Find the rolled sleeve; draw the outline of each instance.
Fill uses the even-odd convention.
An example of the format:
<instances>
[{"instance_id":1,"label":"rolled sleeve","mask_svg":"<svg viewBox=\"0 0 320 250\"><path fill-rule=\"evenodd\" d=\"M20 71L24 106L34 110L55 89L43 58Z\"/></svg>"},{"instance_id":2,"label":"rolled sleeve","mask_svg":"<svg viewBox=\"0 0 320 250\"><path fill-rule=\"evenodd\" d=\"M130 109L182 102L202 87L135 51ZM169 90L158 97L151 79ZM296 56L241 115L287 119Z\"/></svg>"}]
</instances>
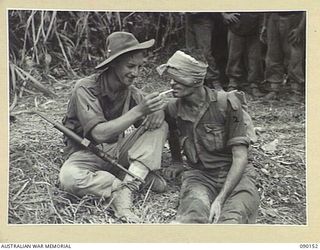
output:
<instances>
[{"instance_id":1,"label":"rolled sleeve","mask_svg":"<svg viewBox=\"0 0 320 250\"><path fill-rule=\"evenodd\" d=\"M240 144L249 146L250 142L250 140L247 135L245 122L244 121L243 111L241 107L241 106L240 102L238 107L236 110L232 108L230 104L228 106L227 125L228 133L227 146L229 146L240 145Z\"/></svg>"},{"instance_id":2,"label":"rolled sleeve","mask_svg":"<svg viewBox=\"0 0 320 250\"><path fill-rule=\"evenodd\" d=\"M98 124L107 121L104 116L104 114L101 106L97 97L94 95L87 89L81 86L76 90L75 94L75 98L76 110L77 116L82 127L84 132L84 136L87 136L90 131Z\"/></svg>"},{"instance_id":3,"label":"rolled sleeve","mask_svg":"<svg viewBox=\"0 0 320 250\"><path fill-rule=\"evenodd\" d=\"M247 145L247 147L250 143L250 139L248 137L244 136L242 137L235 137L231 139L230 138L227 142L227 144L228 148L230 146L241 145L239 144Z\"/></svg>"}]
</instances>

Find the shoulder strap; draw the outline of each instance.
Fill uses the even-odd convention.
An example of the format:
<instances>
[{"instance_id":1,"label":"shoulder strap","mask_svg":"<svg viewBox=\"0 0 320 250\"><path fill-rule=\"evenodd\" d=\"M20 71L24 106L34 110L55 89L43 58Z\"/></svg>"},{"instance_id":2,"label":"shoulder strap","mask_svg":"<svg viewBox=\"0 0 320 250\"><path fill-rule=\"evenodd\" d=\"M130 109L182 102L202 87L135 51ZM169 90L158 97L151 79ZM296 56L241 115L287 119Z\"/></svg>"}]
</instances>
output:
<instances>
[{"instance_id":1,"label":"shoulder strap","mask_svg":"<svg viewBox=\"0 0 320 250\"><path fill-rule=\"evenodd\" d=\"M246 110L247 105L245 97L243 92L234 91L228 92L222 91L218 91L217 94L217 100L219 109L225 117L226 113L228 100L231 105L232 109L237 110L242 107L244 122L246 127L247 135L250 139L251 143L255 143L257 141L257 137L255 131L252 120L250 116Z\"/></svg>"},{"instance_id":2,"label":"shoulder strap","mask_svg":"<svg viewBox=\"0 0 320 250\"><path fill-rule=\"evenodd\" d=\"M223 113L225 113L227 109L228 102L228 100L233 110L238 110L241 105L240 101L237 96L236 93L236 91L227 92L223 91L217 91L217 99L219 110Z\"/></svg>"},{"instance_id":3,"label":"shoulder strap","mask_svg":"<svg viewBox=\"0 0 320 250\"><path fill-rule=\"evenodd\" d=\"M226 111L227 111L227 107L228 93L222 90L221 91L217 91L217 101L219 110L225 115Z\"/></svg>"}]
</instances>

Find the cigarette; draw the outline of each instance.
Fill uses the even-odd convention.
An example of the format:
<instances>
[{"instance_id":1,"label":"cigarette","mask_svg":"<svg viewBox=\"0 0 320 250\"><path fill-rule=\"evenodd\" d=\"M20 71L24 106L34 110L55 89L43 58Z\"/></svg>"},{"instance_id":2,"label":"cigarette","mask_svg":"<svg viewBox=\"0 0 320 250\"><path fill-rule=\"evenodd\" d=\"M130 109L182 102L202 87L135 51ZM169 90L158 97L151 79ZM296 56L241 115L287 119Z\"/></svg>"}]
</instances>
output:
<instances>
[{"instance_id":1,"label":"cigarette","mask_svg":"<svg viewBox=\"0 0 320 250\"><path fill-rule=\"evenodd\" d=\"M159 96L160 96L164 95L173 91L173 89L169 89L169 90L164 91L159 94Z\"/></svg>"}]
</instances>

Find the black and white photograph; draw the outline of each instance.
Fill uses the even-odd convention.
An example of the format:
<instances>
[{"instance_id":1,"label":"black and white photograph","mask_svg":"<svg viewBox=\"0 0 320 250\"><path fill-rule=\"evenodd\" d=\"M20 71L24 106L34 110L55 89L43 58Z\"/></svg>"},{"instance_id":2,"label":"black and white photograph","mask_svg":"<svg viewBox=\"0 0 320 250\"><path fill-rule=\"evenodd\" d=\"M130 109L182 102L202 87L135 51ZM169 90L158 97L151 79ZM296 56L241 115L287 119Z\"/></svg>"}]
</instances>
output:
<instances>
[{"instance_id":1,"label":"black and white photograph","mask_svg":"<svg viewBox=\"0 0 320 250\"><path fill-rule=\"evenodd\" d=\"M23 9L7 9L9 116L8 225L107 224L229 224L245 224L289 226L308 226L306 152L306 57L308 11L302 10L181 12L175 11L144 11Z\"/></svg>"}]
</instances>

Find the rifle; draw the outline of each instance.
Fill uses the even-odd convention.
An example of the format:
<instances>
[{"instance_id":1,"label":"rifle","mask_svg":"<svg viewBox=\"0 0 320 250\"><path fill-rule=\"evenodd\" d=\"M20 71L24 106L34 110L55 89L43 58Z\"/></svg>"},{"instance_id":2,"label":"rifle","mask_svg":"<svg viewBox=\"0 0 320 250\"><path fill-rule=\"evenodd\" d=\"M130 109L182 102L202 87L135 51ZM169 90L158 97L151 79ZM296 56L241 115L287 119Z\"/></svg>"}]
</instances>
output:
<instances>
[{"instance_id":1,"label":"rifle","mask_svg":"<svg viewBox=\"0 0 320 250\"><path fill-rule=\"evenodd\" d=\"M117 161L107 154L94 145L91 141L86 138L81 137L71 130L67 128L61 124L52 120L41 113L37 111L33 112L38 115L45 120L51 124L57 129L68 137L73 140L77 143L83 146L90 151L105 161L110 163L136 179L143 183L145 183L145 181L141 178L132 173L117 162Z\"/></svg>"}]
</instances>

